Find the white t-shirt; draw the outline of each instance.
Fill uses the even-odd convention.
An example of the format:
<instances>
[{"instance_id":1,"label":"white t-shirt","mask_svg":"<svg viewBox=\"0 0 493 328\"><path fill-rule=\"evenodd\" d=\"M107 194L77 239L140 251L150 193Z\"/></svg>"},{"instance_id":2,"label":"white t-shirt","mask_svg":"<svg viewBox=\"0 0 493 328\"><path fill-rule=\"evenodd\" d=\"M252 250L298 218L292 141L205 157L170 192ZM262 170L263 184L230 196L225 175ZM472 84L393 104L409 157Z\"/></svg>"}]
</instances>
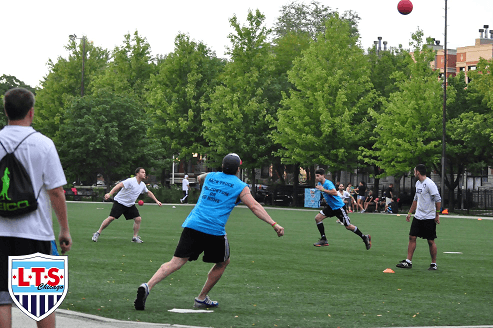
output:
<instances>
[{"instance_id":1,"label":"white t-shirt","mask_svg":"<svg viewBox=\"0 0 493 328\"><path fill-rule=\"evenodd\" d=\"M22 163L30 177L36 197L39 191L38 204L38 209L33 212L13 218L0 217L0 236L14 237L46 241L55 240L52 222L52 213L50 201L47 191L64 185L67 183L55 145L51 139L39 133L34 133L25 140L14 153L17 159ZM8 152L12 152L22 139L35 130L31 127L8 125L3 128L0 132L0 140ZM0 145L0 159L6 154L4 149Z\"/></svg>"},{"instance_id":2,"label":"white t-shirt","mask_svg":"<svg viewBox=\"0 0 493 328\"><path fill-rule=\"evenodd\" d=\"M144 182L137 183L136 177L132 177L134 178L129 178L123 181L123 187L118 193L115 197L114 200L123 205L129 207L133 206L139 195L143 193L147 193L148 191Z\"/></svg>"},{"instance_id":3,"label":"white t-shirt","mask_svg":"<svg viewBox=\"0 0 493 328\"><path fill-rule=\"evenodd\" d=\"M350 197L349 191L348 193L346 190L344 190L341 192L339 189L338 192L340 196L343 200L351 198Z\"/></svg>"},{"instance_id":4,"label":"white t-shirt","mask_svg":"<svg viewBox=\"0 0 493 328\"><path fill-rule=\"evenodd\" d=\"M184 191L188 191L189 183L188 179L184 178L182 181L182 190Z\"/></svg>"},{"instance_id":5,"label":"white t-shirt","mask_svg":"<svg viewBox=\"0 0 493 328\"><path fill-rule=\"evenodd\" d=\"M436 215L436 207L435 203L441 202L441 198L437 187L435 183L428 177L422 182L418 180L416 183L416 193L413 201L417 201L417 206L415 214L415 218L419 220L431 219L435 219Z\"/></svg>"}]
</instances>

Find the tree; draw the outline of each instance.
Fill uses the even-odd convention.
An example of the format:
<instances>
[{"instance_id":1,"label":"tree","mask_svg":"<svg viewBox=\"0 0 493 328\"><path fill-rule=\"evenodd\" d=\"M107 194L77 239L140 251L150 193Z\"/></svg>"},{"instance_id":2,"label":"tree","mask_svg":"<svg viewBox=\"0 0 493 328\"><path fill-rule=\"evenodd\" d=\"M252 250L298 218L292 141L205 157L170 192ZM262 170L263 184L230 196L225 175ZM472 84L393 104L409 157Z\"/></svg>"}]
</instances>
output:
<instances>
[{"instance_id":1,"label":"tree","mask_svg":"<svg viewBox=\"0 0 493 328\"><path fill-rule=\"evenodd\" d=\"M208 146L203 136L204 125L202 117L205 107L210 106L210 96L218 83L217 79L225 64L223 60L217 58L214 53L201 42L197 43L191 40L189 36L180 33L175 39L175 47L174 52L169 54L158 66L156 74L151 76L147 86L146 99L149 104L148 114L152 117L153 126L150 130L151 135L161 142L168 155L179 154L182 159L190 158L193 153L203 153Z\"/></svg>"},{"instance_id":2,"label":"tree","mask_svg":"<svg viewBox=\"0 0 493 328\"><path fill-rule=\"evenodd\" d=\"M241 26L235 16L229 20L235 32L228 35L232 45L228 50L232 61L227 63L224 72L221 76L221 85L217 86L211 97L211 105L206 105L206 109L203 115L205 128L204 136L210 145L210 158L219 162L226 153L237 152L244 161L243 167L250 169L252 176L252 184L255 184L254 169L270 163L272 142L268 137L271 129L269 122L275 110L273 105L269 100L269 96L273 93L272 88L273 56L270 50L270 46L266 41L270 31L264 26L265 16L256 9L256 13L249 11L247 18L247 26Z\"/></svg>"},{"instance_id":3,"label":"tree","mask_svg":"<svg viewBox=\"0 0 493 328\"><path fill-rule=\"evenodd\" d=\"M120 179L126 176L139 166L147 166L152 163L152 159L155 155L149 145L146 135L148 123L145 119L145 113L133 95L114 94L103 90L84 97L73 98L71 103L67 106L65 123L60 127L60 137L63 143L58 147L61 161L68 178L86 183L95 183L96 173L102 173L108 183L115 179Z\"/></svg>"},{"instance_id":4,"label":"tree","mask_svg":"<svg viewBox=\"0 0 493 328\"><path fill-rule=\"evenodd\" d=\"M49 68L49 74L41 81L42 88L36 93L36 113L33 124L36 129L53 139L57 145L59 141L58 136L59 127L63 125L65 118L65 111L67 104L71 102L74 97L79 97L81 92L81 73L83 53L82 52L82 41L78 46L75 40L70 42L65 48L69 51L69 55L68 59L59 56L56 63L50 59L47 64ZM86 42L86 47L84 77L84 86L86 94L92 93L91 83L96 76L106 67L109 59L109 54L107 50L94 46L92 42Z\"/></svg>"},{"instance_id":5,"label":"tree","mask_svg":"<svg viewBox=\"0 0 493 328\"><path fill-rule=\"evenodd\" d=\"M4 74L0 78L0 99L1 100L3 105L3 98L6 92L10 89L20 87L24 88L28 90L29 90L35 94L36 90L22 81L18 79L14 76ZM7 117L4 115L1 116L3 117L0 121L0 125L2 126L7 124Z\"/></svg>"},{"instance_id":6,"label":"tree","mask_svg":"<svg viewBox=\"0 0 493 328\"><path fill-rule=\"evenodd\" d=\"M308 35L310 38L315 39L320 33L324 34L326 26L325 24L326 20L337 15L341 19L348 22L350 26L350 34L355 37L358 33L357 25L360 18L354 11L347 11L340 15L335 11L332 11L330 7L324 5L317 1L313 0L309 4L301 3L294 1L281 7L279 18L274 26L273 31L276 37L279 38L289 33L295 32Z\"/></svg>"},{"instance_id":7,"label":"tree","mask_svg":"<svg viewBox=\"0 0 493 328\"><path fill-rule=\"evenodd\" d=\"M302 165L312 165L317 164L328 165L335 170L343 169L348 160L356 156L357 147L361 142L359 132L368 128L365 122L365 116L375 97L369 77L368 62L365 58L362 50L357 45L357 37L351 34L351 25L336 14L327 20L325 34L319 34L316 41L312 42L307 50L303 52L303 56L296 59L292 70L288 73L289 79L295 88L289 96L283 95L282 108L278 113L277 129L272 138L283 147L278 153L285 163L302 163Z\"/></svg>"},{"instance_id":8,"label":"tree","mask_svg":"<svg viewBox=\"0 0 493 328\"><path fill-rule=\"evenodd\" d=\"M92 82L92 86L94 90L100 90L105 89L115 93L128 94L130 93L136 95L139 99L144 100L145 86L149 82L150 76L156 72L156 66L151 55L151 48L145 37L140 37L137 30L133 35L127 34L124 37L123 45L115 48L112 52L112 61L100 76Z\"/></svg>"},{"instance_id":9,"label":"tree","mask_svg":"<svg viewBox=\"0 0 493 328\"><path fill-rule=\"evenodd\" d=\"M432 49L421 43L423 33L419 30L413 35L413 39L416 43L414 53L405 59L410 74L404 71L397 71L393 75L397 82L398 91L391 93L389 99L384 101L382 113L371 109L370 114L376 123L373 149L362 149L363 158L368 163L381 168L385 171L385 175L399 176L408 172L418 163L424 163L429 167L440 161L441 151L442 102L443 96L442 83L438 78L438 72L432 70L429 64L434 58L434 53Z\"/></svg>"}]
</instances>

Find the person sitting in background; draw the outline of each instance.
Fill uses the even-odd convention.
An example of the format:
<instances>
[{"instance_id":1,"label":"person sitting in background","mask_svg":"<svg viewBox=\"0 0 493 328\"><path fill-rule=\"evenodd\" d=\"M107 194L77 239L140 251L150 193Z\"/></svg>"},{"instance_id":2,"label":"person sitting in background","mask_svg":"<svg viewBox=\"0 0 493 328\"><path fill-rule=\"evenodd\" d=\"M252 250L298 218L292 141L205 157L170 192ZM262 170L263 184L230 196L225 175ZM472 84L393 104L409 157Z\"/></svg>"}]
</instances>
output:
<instances>
[{"instance_id":1,"label":"person sitting in background","mask_svg":"<svg viewBox=\"0 0 493 328\"><path fill-rule=\"evenodd\" d=\"M399 210L398 207L398 200L396 196L394 196L393 198L392 196L392 201L391 203L387 205L387 212L393 214L397 214Z\"/></svg>"},{"instance_id":2,"label":"person sitting in background","mask_svg":"<svg viewBox=\"0 0 493 328\"><path fill-rule=\"evenodd\" d=\"M371 190L370 190L367 197L365 198L364 205L364 211L365 213L368 209L368 207L369 205L374 203L373 191Z\"/></svg>"}]
</instances>

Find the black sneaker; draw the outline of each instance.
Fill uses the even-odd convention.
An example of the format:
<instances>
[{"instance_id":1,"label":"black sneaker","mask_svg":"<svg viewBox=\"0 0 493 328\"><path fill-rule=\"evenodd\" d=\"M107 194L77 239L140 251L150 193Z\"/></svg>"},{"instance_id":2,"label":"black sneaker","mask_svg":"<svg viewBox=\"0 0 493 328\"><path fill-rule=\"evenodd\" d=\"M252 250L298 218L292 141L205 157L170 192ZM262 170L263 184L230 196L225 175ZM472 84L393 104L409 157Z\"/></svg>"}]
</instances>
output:
<instances>
[{"instance_id":1,"label":"black sneaker","mask_svg":"<svg viewBox=\"0 0 493 328\"><path fill-rule=\"evenodd\" d=\"M145 304L147 296L148 298L149 292L148 284L144 283L138 287L137 294L137 296L134 302L134 306L136 310L144 310L145 308Z\"/></svg>"},{"instance_id":2,"label":"black sneaker","mask_svg":"<svg viewBox=\"0 0 493 328\"><path fill-rule=\"evenodd\" d=\"M436 264L430 264L430 267L427 269L430 271L437 270L438 269Z\"/></svg>"},{"instance_id":3,"label":"black sneaker","mask_svg":"<svg viewBox=\"0 0 493 328\"><path fill-rule=\"evenodd\" d=\"M412 268L412 264L409 263L405 260L403 260L397 264L396 267L400 268L404 268L408 269Z\"/></svg>"},{"instance_id":4,"label":"black sneaker","mask_svg":"<svg viewBox=\"0 0 493 328\"><path fill-rule=\"evenodd\" d=\"M317 242L313 244L313 245L317 247L325 246L329 246L329 244L327 240L328 239L322 238Z\"/></svg>"},{"instance_id":5,"label":"black sneaker","mask_svg":"<svg viewBox=\"0 0 493 328\"><path fill-rule=\"evenodd\" d=\"M369 234L364 236L363 240L366 246L367 251L368 250L370 249L372 245L371 240L371 234L370 236Z\"/></svg>"}]
</instances>

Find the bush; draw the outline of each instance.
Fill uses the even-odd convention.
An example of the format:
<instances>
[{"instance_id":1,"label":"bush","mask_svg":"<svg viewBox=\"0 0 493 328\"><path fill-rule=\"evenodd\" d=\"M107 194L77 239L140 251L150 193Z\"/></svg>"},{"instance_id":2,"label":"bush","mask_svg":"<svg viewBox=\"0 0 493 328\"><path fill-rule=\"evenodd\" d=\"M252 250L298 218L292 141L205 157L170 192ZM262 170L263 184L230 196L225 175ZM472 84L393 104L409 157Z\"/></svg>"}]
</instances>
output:
<instances>
[{"instance_id":1,"label":"bush","mask_svg":"<svg viewBox=\"0 0 493 328\"><path fill-rule=\"evenodd\" d=\"M180 203L180 199L183 198L183 193L181 189L181 185L176 185L168 187L161 187L157 188L149 187L148 188L156 197L160 201L163 203ZM193 204L197 202L200 191L194 188L189 189L188 203ZM148 203L153 203L154 201L149 197L145 193L137 199L141 199Z\"/></svg>"}]
</instances>

